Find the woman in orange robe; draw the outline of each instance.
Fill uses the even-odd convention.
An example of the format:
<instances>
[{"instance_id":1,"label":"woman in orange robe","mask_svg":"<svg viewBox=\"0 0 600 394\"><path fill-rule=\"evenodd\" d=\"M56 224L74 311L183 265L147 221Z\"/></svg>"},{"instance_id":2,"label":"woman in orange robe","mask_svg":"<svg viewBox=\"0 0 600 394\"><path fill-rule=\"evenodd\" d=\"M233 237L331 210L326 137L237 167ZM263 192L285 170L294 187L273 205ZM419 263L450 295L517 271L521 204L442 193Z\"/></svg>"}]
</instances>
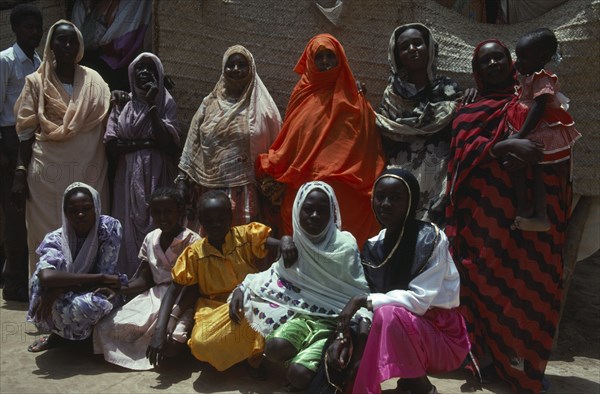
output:
<instances>
[{"instance_id":1,"label":"woman in orange robe","mask_svg":"<svg viewBox=\"0 0 600 394\"><path fill-rule=\"evenodd\" d=\"M320 34L310 40L294 69L301 77L292 92L281 131L267 153L259 155L257 162L258 178L271 179L286 185L280 208L284 234L292 234L292 204L297 191L302 184L309 181L320 180L330 184L338 197L343 222L342 229L351 232L360 244L379 231L379 227L370 211L370 191L375 180L385 167L380 139L375 124L375 115L371 106L358 87L341 44L330 34Z\"/></svg>"}]
</instances>

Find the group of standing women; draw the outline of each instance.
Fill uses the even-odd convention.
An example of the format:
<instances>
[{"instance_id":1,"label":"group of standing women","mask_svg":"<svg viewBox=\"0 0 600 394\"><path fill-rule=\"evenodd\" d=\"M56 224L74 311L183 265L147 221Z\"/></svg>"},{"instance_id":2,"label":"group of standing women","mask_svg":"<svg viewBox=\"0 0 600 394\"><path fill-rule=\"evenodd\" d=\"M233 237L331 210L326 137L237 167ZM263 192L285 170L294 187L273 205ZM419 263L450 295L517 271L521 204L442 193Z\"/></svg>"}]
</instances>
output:
<instances>
[{"instance_id":1,"label":"group of standing women","mask_svg":"<svg viewBox=\"0 0 600 394\"><path fill-rule=\"evenodd\" d=\"M355 371L354 392L380 392L380 383L392 377L402 377L402 387L414 393L436 391L425 375L459 368L471 348L483 367L489 365L517 391L539 392L558 319L563 246L570 199L568 162L544 167L544 181L553 191L547 199L551 227L549 232L527 232L511 229L516 203L504 164L507 160L536 161L537 148L526 140L506 140L505 115L517 81L509 50L497 40L484 41L474 50L473 71L480 96L464 100L459 86L449 78L436 76L437 45L430 30L421 24L402 25L392 33L388 52L391 74L379 111L374 111L358 87L341 44L328 33L312 37L294 69L301 77L292 92L283 125L278 110L258 74L252 53L240 45L229 48L223 57L222 76L194 115L185 143L176 121L176 104L164 85L164 70L157 56L143 52L128 66L131 94L125 105L114 105L103 133L110 102L108 88L95 71L77 65L84 48L80 32L68 21L59 21L50 29L41 68L29 78L17 105L17 128L21 142L20 164L27 168L26 178L15 179L15 190L24 198L28 186L27 216L30 248L41 256L31 259L32 294L29 318L38 325L68 339L83 339L91 335L90 328L75 321L82 310L93 309L96 323L123 300L114 293L130 278L137 272L145 236L161 225L150 211L151 194L174 181L186 197L187 227L209 237L212 230L202 216L205 191L219 189L231 199L232 227L260 220L292 238L300 251L295 269L282 263L243 282L240 293L230 303L243 307L245 316L258 331L267 324L265 351L271 360L291 360L290 384L303 389L324 365L327 381L350 388ZM266 323L270 312L259 313L270 301L289 306L290 314L276 314L285 324ZM105 145L115 164L112 201L109 206ZM296 339L309 326L320 334L309 345ZM319 198L326 200L326 225L302 216L321 215ZM112 214L120 223L100 214L100 207L112 206ZM351 372L336 382L333 374L349 368ZM347 271L342 264L352 255L357 258ZM41 301L41 294L52 294L51 303ZM65 271L65 275L47 275L47 270ZM359 259L356 244L365 246ZM325 290L320 281L336 284ZM120 251L113 238L121 236ZM34 351L47 345L39 341Z\"/></svg>"}]
</instances>

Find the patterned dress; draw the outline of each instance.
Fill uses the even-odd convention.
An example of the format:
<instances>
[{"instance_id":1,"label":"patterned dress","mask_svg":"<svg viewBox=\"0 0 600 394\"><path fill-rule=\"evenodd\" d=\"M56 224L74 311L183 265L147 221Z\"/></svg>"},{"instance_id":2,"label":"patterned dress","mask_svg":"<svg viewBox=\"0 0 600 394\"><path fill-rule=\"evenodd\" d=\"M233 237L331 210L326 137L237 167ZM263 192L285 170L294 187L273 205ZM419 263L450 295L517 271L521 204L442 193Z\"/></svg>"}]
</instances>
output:
<instances>
[{"instance_id":1,"label":"patterned dress","mask_svg":"<svg viewBox=\"0 0 600 394\"><path fill-rule=\"evenodd\" d=\"M569 178L569 161L543 166L543 179L548 191L547 204L551 227L547 232L512 231L510 227L516 214L516 198L511 178L498 159L489 153L496 142L507 137L509 132L505 126L506 106L512 97L512 91L494 94L484 94L482 99L461 109L454 122L455 136L452 142L453 156L449 163L449 177L450 203L447 211L448 221L446 232L451 241L451 253L461 274L461 307L469 329L474 353L478 358L490 353L497 374L512 386L514 393L540 393L542 379L550 354L558 322L562 293L563 253L571 199L571 184ZM531 182L532 175L530 170L527 175Z\"/></svg>"},{"instance_id":2,"label":"patterned dress","mask_svg":"<svg viewBox=\"0 0 600 394\"><path fill-rule=\"evenodd\" d=\"M67 266L62 239L62 229L58 229L46 235L36 252L40 257L35 271L30 280L30 306L27 317L27 321L34 323L39 330L46 333L53 332L64 338L72 340L82 340L88 338L92 333L94 325L117 305L123 302L121 297L116 297L110 301L101 295L94 295L93 291L68 291L59 296L53 304L51 313L46 320L37 319L33 314L43 292L38 277L40 271L46 269L53 269L61 271L67 271ZM98 248L94 265L90 273L97 273L109 275L117 275L117 262L122 234L121 224L112 217L102 215L99 219L98 231ZM126 282L126 276L120 276L122 282Z\"/></svg>"}]
</instances>

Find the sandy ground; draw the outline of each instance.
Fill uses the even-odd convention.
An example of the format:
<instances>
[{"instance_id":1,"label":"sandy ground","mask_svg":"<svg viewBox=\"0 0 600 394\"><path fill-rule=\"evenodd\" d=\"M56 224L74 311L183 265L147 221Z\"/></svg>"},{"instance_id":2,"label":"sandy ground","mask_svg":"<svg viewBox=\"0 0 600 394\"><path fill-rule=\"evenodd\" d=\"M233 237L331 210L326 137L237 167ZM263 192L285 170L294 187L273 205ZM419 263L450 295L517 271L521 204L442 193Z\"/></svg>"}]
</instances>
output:
<instances>
[{"instance_id":1,"label":"sandy ground","mask_svg":"<svg viewBox=\"0 0 600 394\"><path fill-rule=\"evenodd\" d=\"M268 365L270 377L267 381L259 382L250 378L243 366L237 366L223 373L218 372L208 365L197 361L188 354L173 360L170 365L155 371L128 371L105 362L102 357L93 355L90 342L66 345L36 354L28 353L26 348L38 335L33 325L25 322L25 304L4 301L0 299L0 393L156 393L163 392L186 393L274 393L283 392L282 388L285 381L283 368L273 365ZM550 393L600 393L600 252L578 264L568 297L555 352L546 372L551 385ZM467 375L458 371L432 378L440 393L449 394L465 392L490 393L509 393L507 387L501 383L480 387L466 382ZM382 386L388 394L396 386L395 381L388 381Z\"/></svg>"}]
</instances>

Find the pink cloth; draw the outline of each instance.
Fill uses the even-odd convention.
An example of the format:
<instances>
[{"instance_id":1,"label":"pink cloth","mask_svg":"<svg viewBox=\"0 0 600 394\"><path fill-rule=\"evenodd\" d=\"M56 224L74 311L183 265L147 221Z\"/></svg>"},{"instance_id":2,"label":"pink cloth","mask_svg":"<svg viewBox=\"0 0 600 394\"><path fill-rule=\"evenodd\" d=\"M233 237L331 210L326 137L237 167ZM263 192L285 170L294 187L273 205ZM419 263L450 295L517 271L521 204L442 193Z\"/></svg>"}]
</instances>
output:
<instances>
[{"instance_id":1,"label":"pink cloth","mask_svg":"<svg viewBox=\"0 0 600 394\"><path fill-rule=\"evenodd\" d=\"M438 373L450 371L459 367L467 356L470 347L466 328L462 317L456 309L449 309L434 308L429 310L422 316L416 315L402 307L387 305L376 309L365 349L356 377L353 389L353 393L381 393L381 382L394 378L415 378L431 373Z\"/></svg>"}]
</instances>

